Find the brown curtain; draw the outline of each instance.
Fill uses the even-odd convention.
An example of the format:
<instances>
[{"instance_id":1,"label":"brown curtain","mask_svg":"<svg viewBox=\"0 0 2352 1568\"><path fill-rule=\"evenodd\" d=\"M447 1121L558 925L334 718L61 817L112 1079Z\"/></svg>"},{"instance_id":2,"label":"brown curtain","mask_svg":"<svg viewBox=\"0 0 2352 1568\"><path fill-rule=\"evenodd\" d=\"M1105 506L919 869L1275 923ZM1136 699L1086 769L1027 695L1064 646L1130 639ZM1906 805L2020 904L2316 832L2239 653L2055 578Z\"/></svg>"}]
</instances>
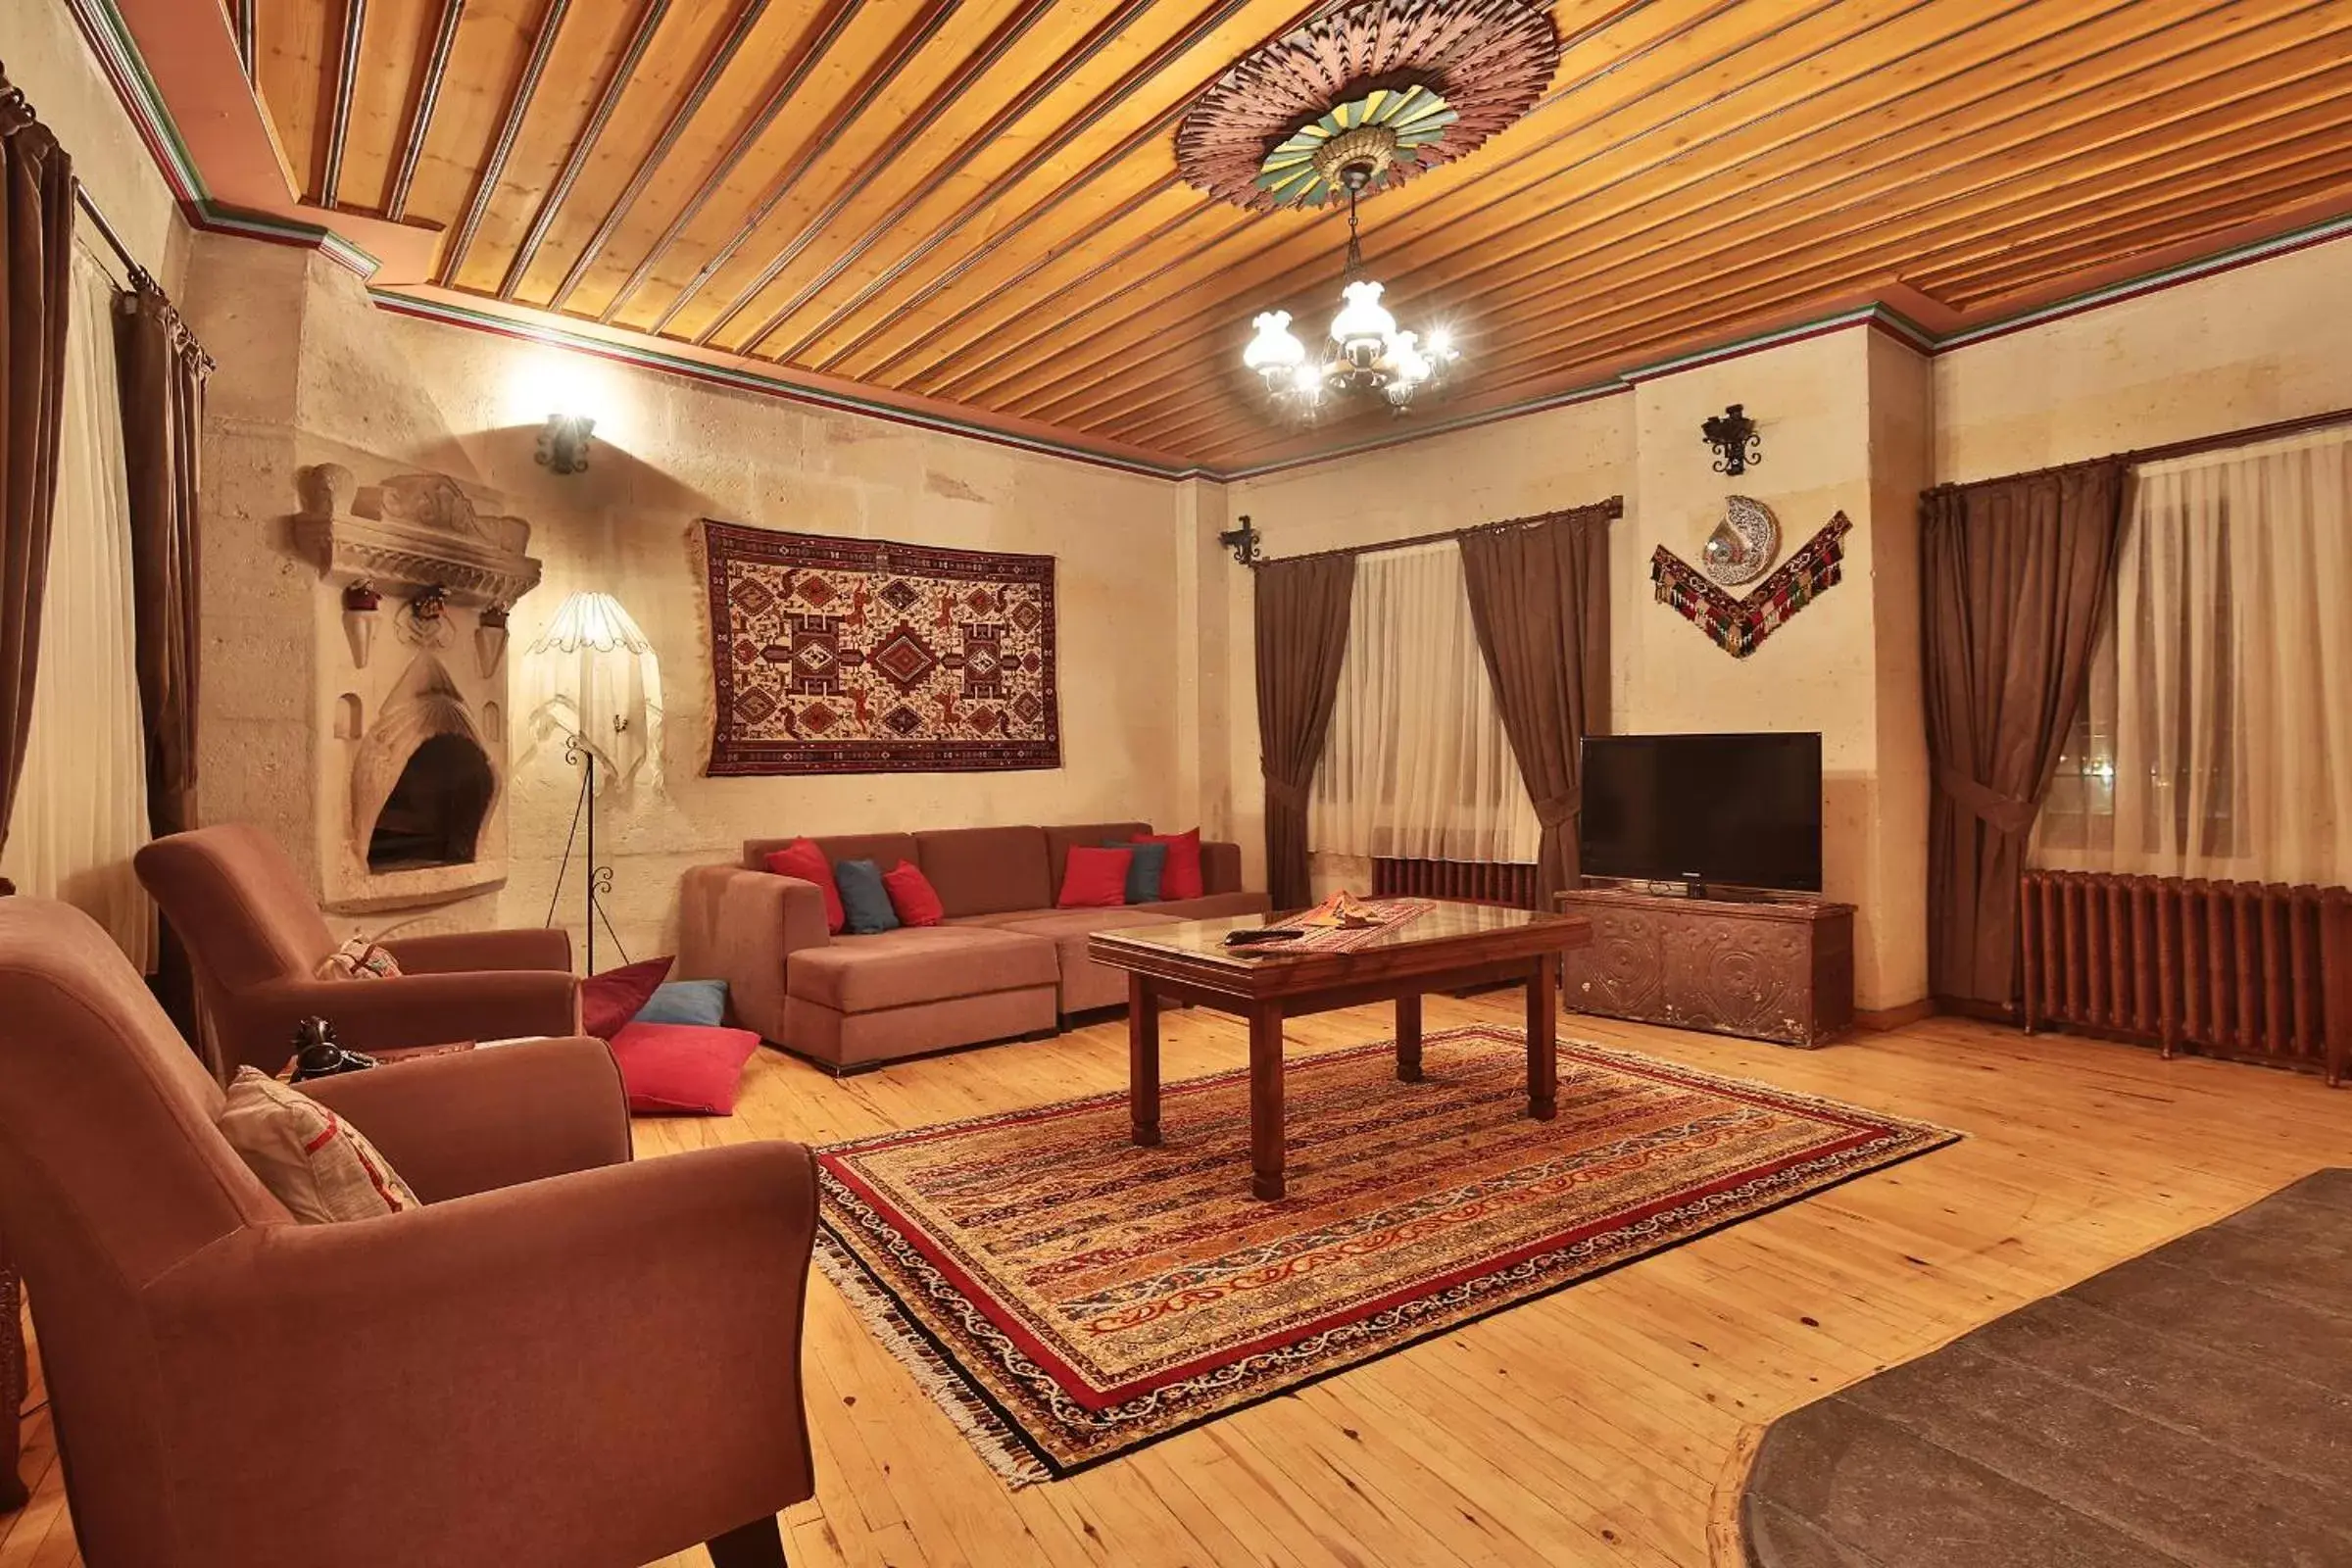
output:
<instances>
[{"instance_id":1,"label":"brown curtain","mask_svg":"<svg viewBox=\"0 0 2352 1568\"><path fill-rule=\"evenodd\" d=\"M62 424L74 196L71 161L0 72L0 845L5 845L28 732L39 646ZM20 1507L27 1496L18 1474L19 1420L26 1378L19 1276L0 1247L0 1508ZM0 878L0 894L14 891Z\"/></svg>"},{"instance_id":2,"label":"brown curtain","mask_svg":"<svg viewBox=\"0 0 2352 1568\"><path fill-rule=\"evenodd\" d=\"M1350 554L1268 562L1255 571L1255 636L1256 683L1269 891L1276 909L1294 909L1311 904L1307 837L1309 787L1324 747L1347 645L1355 563Z\"/></svg>"},{"instance_id":3,"label":"brown curtain","mask_svg":"<svg viewBox=\"0 0 2352 1568\"><path fill-rule=\"evenodd\" d=\"M0 846L6 842L30 721L60 446L74 196L71 162L17 90L0 75Z\"/></svg>"},{"instance_id":4,"label":"brown curtain","mask_svg":"<svg viewBox=\"0 0 2352 1568\"><path fill-rule=\"evenodd\" d=\"M1615 502L1534 519L1531 524L1466 532L1460 543L1473 620L1506 732L1542 828L1538 869L1539 907L1550 908L1554 895L1579 883L1580 737L1608 729L1609 638L1606 530L1620 509Z\"/></svg>"},{"instance_id":5,"label":"brown curtain","mask_svg":"<svg viewBox=\"0 0 2352 1568\"><path fill-rule=\"evenodd\" d=\"M1930 491L1923 498L1923 681L1932 776L1929 858L1929 960L1933 994L1964 1008L2007 1010L2015 1004L2019 980L2017 914L2021 871L2030 831L2084 694L2092 647L2111 593L2128 472L2123 461L2110 461Z\"/></svg>"},{"instance_id":6,"label":"brown curtain","mask_svg":"<svg viewBox=\"0 0 2352 1568\"><path fill-rule=\"evenodd\" d=\"M135 653L147 750L148 815L151 835L161 837L193 826L192 798L196 775L200 456L205 384L214 365L168 299L145 273L134 271L132 291L118 298L117 325L135 602ZM176 932L164 922L154 985L157 996L189 1040L197 1039L192 972Z\"/></svg>"}]
</instances>

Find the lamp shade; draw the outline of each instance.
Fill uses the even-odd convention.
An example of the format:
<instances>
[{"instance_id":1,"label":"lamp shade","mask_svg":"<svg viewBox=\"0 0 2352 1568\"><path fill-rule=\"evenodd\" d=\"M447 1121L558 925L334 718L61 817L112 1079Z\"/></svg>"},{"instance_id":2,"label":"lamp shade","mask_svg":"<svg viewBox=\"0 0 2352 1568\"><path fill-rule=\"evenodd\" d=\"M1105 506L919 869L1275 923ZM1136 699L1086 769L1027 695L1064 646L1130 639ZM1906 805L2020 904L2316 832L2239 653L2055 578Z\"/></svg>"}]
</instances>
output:
<instances>
[{"instance_id":1,"label":"lamp shade","mask_svg":"<svg viewBox=\"0 0 2352 1568\"><path fill-rule=\"evenodd\" d=\"M1395 318L1381 303L1383 284L1367 278L1348 282L1342 290L1344 304L1330 325L1330 338L1344 346L1361 342L1384 342L1397 329Z\"/></svg>"},{"instance_id":2,"label":"lamp shade","mask_svg":"<svg viewBox=\"0 0 2352 1568\"><path fill-rule=\"evenodd\" d=\"M660 781L662 705L658 660L648 639L614 596L599 591L575 591L563 602L549 625L528 649L530 714L534 745L575 736L605 765L613 782Z\"/></svg>"},{"instance_id":3,"label":"lamp shade","mask_svg":"<svg viewBox=\"0 0 2352 1568\"><path fill-rule=\"evenodd\" d=\"M1261 373L1284 370L1300 364L1305 358L1304 345L1288 329L1292 318L1286 310L1261 313L1253 321L1254 335L1244 351L1244 363L1247 368Z\"/></svg>"}]
</instances>

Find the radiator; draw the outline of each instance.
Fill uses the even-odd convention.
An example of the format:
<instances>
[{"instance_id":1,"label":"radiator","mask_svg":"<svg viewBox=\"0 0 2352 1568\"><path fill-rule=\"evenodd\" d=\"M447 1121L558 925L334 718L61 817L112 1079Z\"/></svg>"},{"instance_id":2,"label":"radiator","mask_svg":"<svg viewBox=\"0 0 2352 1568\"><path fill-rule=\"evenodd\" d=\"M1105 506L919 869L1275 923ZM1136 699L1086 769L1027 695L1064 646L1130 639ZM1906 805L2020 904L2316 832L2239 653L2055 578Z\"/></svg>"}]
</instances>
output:
<instances>
[{"instance_id":1,"label":"radiator","mask_svg":"<svg viewBox=\"0 0 2352 1568\"><path fill-rule=\"evenodd\" d=\"M2346 1040L2352 1039L2352 894L2343 889L2031 870L2023 878L2021 923L2026 1027L2064 1024L2157 1044L2168 1058L2185 1046L2204 1054L2326 1070L2330 1084L2341 1080Z\"/></svg>"},{"instance_id":2,"label":"radiator","mask_svg":"<svg viewBox=\"0 0 2352 1568\"><path fill-rule=\"evenodd\" d=\"M1535 908L1538 897L1537 865L1529 862L1481 862L1377 857L1373 858L1373 897L1424 897Z\"/></svg>"}]
</instances>

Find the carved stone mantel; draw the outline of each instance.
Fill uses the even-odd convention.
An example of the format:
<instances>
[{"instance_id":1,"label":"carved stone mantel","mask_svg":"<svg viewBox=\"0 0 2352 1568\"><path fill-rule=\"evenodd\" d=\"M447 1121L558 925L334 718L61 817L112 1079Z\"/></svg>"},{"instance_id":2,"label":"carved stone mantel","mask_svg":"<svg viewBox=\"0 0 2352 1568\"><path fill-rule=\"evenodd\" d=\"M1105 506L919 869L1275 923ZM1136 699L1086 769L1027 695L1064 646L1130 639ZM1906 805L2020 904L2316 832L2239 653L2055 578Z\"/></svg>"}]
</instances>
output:
<instances>
[{"instance_id":1,"label":"carved stone mantel","mask_svg":"<svg viewBox=\"0 0 2352 1568\"><path fill-rule=\"evenodd\" d=\"M321 899L328 908L347 914L442 906L493 891L507 880L508 744L511 725L506 611L540 582L542 564L528 555L529 522L482 509L454 479L435 473L402 473L363 487L341 464L322 464L297 473L301 509L292 519L292 545L320 576L315 600L318 685L315 692ZM373 834L413 757L444 737L462 741L486 768L488 790L467 858L371 859ZM402 807L413 823L416 802Z\"/></svg>"},{"instance_id":2,"label":"carved stone mantel","mask_svg":"<svg viewBox=\"0 0 2352 1568\"><path fill-rule=\"evenodd\" d=\"M299 479L304 508L293 522L296 546L325 579L368 580L380 588L442 587L456 606L511 605L540 581L541 564L526 554L531 526L519 517L481 514L457 483L439 474L406 474L361 489L348 468L330 463L304 469Z\"/></svg>"}]
</instances>

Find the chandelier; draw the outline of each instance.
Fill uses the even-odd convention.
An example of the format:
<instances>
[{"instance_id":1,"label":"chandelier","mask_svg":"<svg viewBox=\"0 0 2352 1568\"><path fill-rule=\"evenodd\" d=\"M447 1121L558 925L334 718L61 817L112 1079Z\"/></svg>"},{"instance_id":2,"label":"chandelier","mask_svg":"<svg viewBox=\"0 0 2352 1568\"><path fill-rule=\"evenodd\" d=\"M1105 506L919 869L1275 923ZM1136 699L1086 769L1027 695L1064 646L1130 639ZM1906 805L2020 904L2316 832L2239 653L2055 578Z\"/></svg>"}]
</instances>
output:
<instances>
[{"instance_id":1,"label":"chandelier","mask_svg":"<svg viewBox=\"0 0 2352 1568\"><path fill-rule=\"evenodd\" d=\"M1348 208L1348 239L1339 311L1331 319L1323 349L1316 356L1291 331L1292 314L1278 309L1254 318L1254 334L1242 353L1244 366L1258 376L1276 407L1299 420L1312 422L1331 403L1377 394L1395 414L1403 415L1423 388L1440 384L1459 354L1448 330L1441 325L1424 334L1400 327L1382 300L1385 285L1366 274L1361 249L1357 203L1360 193L1396 155L1400 137L1387 124L1364 124L1321 144L1314 163L1315 178L1346 192Z\"/></svg>"},{"instance_id":2,"label":"chandelier","mask_svg":"<svg viewBox=\"0 0 2352 1568\"><path fill-rule=\"evenodd\" d=\"M1403 330L1382 301L1383 283L1365 273L1357 216L1359 200L1475 150L1533 109L1558 67L1559 43L1552 20L1540 0L1355 0L1246 54L1194 105L1177 130L1179 171L1196 186L1242 207L1262 211L1348 202L1349 234L1340 306L1318 350L1299 340L1285 310L1259 314L1242 359L1279 408L1305 420L1342 402L1382 403L1401 415L1423 390L1441 383L1459 353L1446 329Z\"/></svg>"}]
</instances>

